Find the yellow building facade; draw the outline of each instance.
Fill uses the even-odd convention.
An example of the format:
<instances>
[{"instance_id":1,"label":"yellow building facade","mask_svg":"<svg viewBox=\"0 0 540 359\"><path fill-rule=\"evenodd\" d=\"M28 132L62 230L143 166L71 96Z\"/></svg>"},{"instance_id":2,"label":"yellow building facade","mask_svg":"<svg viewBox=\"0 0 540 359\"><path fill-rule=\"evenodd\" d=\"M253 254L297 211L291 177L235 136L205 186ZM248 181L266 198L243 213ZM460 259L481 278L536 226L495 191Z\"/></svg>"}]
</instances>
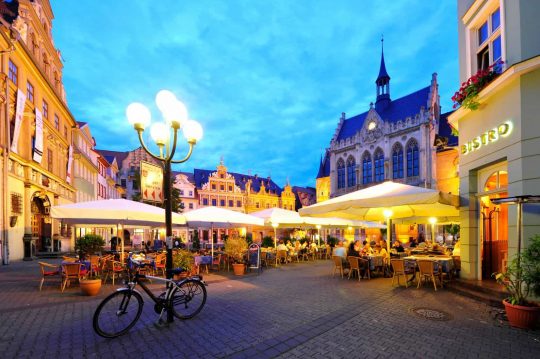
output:
<instances>
[{"instance_id":1,"label":"yellow building facade","mask_svg":"<svg viewBox=\"0 0 540 359\"><path fill-rule=\"evenodd\" d=\"M58 52L53 43L51 34L53 14L49 1L36 2L20 0L17 14L5 3L1 4L12 12L11 26L5 21L0 25L1 74L2 98L1 124L0 128L2 159L0 164L2 172L2 229L2 262L30 257L38 251L50 251L68 247L72 244L65 227L49 216L50 206L75 202L76 196L71 170L73 150L71 144L72 129L76 123L66 104L62 78L63 65Z\"/></svg>"}]
</instances>

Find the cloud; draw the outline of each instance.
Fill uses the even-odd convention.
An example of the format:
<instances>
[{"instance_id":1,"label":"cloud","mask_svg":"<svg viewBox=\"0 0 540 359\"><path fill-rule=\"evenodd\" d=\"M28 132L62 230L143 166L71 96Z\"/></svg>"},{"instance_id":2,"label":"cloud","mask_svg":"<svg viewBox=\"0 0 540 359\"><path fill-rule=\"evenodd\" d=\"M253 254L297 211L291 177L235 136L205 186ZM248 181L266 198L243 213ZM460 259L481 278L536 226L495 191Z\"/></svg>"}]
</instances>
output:
<instances>
[{"instance_id":1,"label":"cloud","mask_svg":"<svg viewBox=\"0 0 540 359\"><path fill-rule=\"evenodd\" d=\"M69 105L77 120L88 122L100 148L130 150L139 146L135 134L125 120L124 111L129 102L138 101L149 105L156 121L161 117L153 104L155 94L162 88L170 89L185 103L191 116L202 123L205 131L204 139L197 145L191 160L181 166L182 171L196 168L215 168L222 155L230 171L269 174L282 185L288 176L292 184L314 186L320 155L328 145L342 112L350 116L367 110L375 95L375 82L380 60L380 35L384 32L386 62L392 81L392 97L397 98L429 84L432 72L438 72L443 109L450 109L449 98L457 85L457 57L456 10L453 2L397 1L360 2L356 1L317 1L308 3L299 1L162 1L158 2L121 0L112 2L85 0L67 2L53 1L55 43L65 58L64 79Z\"/></svg>"}]
</instances>

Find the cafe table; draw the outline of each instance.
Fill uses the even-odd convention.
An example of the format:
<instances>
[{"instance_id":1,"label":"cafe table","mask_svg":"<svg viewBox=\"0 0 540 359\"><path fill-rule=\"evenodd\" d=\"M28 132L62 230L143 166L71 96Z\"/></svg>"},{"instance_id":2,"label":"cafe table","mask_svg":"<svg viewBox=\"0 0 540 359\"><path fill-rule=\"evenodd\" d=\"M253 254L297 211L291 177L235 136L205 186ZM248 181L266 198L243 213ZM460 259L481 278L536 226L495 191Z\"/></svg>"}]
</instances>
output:
<instances>
[{"instance_id":1,"label":"cafe table","mask_svg":"<svg viewBox=\"0 0 540 359\"><path fill-rule=\"evenodd\" d=\"M412 255L402 258L406 261L411 261L416 263L417 260L429 260L434 262L438 262L441 268L442 272L448 273L452 270L454 265L452 257L444 255Z\"/></svg>"}]
</instances>

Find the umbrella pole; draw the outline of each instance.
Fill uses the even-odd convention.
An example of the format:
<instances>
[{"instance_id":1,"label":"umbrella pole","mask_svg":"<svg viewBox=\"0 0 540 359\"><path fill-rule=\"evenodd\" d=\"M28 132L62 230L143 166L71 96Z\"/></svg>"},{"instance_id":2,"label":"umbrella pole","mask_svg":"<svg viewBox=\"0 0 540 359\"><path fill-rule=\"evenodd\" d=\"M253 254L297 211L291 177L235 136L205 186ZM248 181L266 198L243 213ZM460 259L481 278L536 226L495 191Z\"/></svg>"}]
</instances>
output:
<instances>
[{"instance_id":1,"label":"umbrella pole","mask_svg":"<svg viewBox=\"0 0 540 359\"><path fill-rule=\"evenodd\" d=\"M213 225L212 223L211 232L211 239L210 237L211 243L211 253L212 259L214 255L214 251L213 234Z\"/></svg>"}]
</instances>

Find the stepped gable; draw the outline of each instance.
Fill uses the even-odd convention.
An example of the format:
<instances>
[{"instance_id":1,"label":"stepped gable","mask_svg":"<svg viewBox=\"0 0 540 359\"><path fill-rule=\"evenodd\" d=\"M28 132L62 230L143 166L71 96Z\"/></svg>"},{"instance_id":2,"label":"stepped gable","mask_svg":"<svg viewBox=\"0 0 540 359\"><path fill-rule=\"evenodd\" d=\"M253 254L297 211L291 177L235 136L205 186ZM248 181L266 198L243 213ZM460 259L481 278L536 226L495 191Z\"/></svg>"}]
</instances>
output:
<instances>
[{"instance_id":1,"label":"stepped gable","mask_svg":"<svg viewBox=\"0 0 540 359\"><path fill-rule=\"evenodd\" d=\"M235 184L243 191L245 191L246 184L251 178L251 187L253 191L257 192L260 190L261 184L264 182L265 187L268 192L274 194L281 195L282 190L272 179L264 178L257 176L253 176L231 172L226 173L233 176L235 180ZM203 184L207 183L209 178L212 173L216 172L216 170L194 169L194 180L195 186L199 189L201 189Z\"/></svg>"}]
</instances>

